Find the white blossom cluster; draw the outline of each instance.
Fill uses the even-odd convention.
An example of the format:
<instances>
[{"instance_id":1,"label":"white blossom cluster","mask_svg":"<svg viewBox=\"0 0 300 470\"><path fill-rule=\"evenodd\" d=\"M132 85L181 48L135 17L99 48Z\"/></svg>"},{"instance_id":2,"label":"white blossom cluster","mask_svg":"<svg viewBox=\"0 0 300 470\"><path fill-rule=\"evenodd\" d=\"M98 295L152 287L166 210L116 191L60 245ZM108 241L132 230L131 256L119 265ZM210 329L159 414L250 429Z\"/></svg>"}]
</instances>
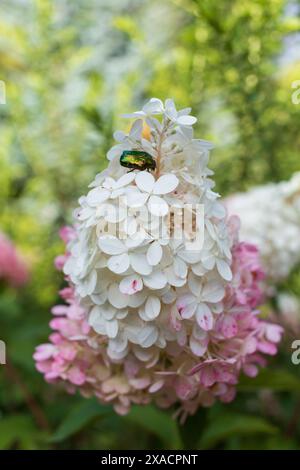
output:
<instances>
[{"instance_id":1,"label":"white blossom cluster","mask_svg":"<svg viewBox=\"0 0 300 470\"><path fill-rule=\"evenodd\" d=\"M169 99L164 102L153 97L140 111L124 116L135 119L128 134L118 131L113 134L118 143L108 152L109 166L104 172L100 173L90 185L90 191L79 199L80 207L75 211L77 236L68 246L69 255L63 270L74 286L76 294L88 313L90 326L100 335L108 337L108 354L114 360L121 360L131 351L141 360L155 359L160 349L175 341L183 347L186 343L195 355L201 356L205 353L208 342L209 333L214 327L217 317L222 311L226 284L231 281L231 243L226 224L226 212L213 189L212 173L207 167L209 156L210 143L194 139L192 126L197 121L190 113L190 108L177 111L173 101ZM171 237L176 223L172 217L173 207L184 208L186 204L201 204L204 211L204 222L184 231L182 239ZM147 152L156 161L156 170L152 172L134 170L130 172L120 165L120 156L126 149ZM186 241L193 241L202 229L204 242L195 249L188 249ZM144 137L145 125L150 130L148 139Z\"/></svg>"},{"instance_id":2,"label":"white blossom cluster","mask_svg":"<svg viewBox=\"0 0 300 470\"><path fill-rule=\"evenodd\" d=\"M300 173L295 173L290 180L278 183L271 183L264 186L256 187L245 193L236 194L228 198L225 202L229 213L238 215L241 221L240 239L255 244L260 250L263 264L269 279L275 281L279 281L287 277L291 271L300 261Z\"/></svg>"}]
</instances>

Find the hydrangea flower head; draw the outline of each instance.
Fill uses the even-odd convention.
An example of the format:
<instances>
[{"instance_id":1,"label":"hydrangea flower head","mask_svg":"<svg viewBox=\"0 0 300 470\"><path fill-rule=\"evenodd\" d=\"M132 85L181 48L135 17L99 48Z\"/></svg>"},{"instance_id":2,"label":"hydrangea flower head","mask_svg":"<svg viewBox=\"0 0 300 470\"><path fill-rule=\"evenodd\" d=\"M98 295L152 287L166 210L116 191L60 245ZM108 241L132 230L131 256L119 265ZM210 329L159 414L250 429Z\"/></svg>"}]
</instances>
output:
<instances>
[{"instance_id":1,"label":"hydrangea flower head","mask_svg":"<svg viewBox=\"0 0 300 470\"><path fill-rule=\"evenodd\" d=\"M196 121L188 109L177 111L172 100L161 101L154 98L140 110L126 117L137 118L128 134L117 132L114 137L120 142L108 152L109 167L94 179L87 194L79 199L80 207L75 211L76 229L65 229L62 234L67 243L67 253L56 262L57 267L63 268L69 287L61 293L68 305L54 307L50 342L37 348L35 355L38 370L44 373L46 380L63 382L69 391L79 389L84 396L97 396L101 402L112 403L118 413L127 413L132 403L144 404L153 401L160 407L177 406L181 419L196 412L199 406L209 406L217 400L228 402L234 398L236 385L241 371L252 377L265 362L264 354L275 354L283 329L259 319L257 308L263 297L260 284L264 276L259 260L258 250L251 245L238 242L238 223L236 218L227 219L225 210L218 200L219 195L213 191L212 173L207 166L211 144L193 138L192 126ZM120 157L125 150L145 151L156 161L156 170L152 172L134 170L128 173L120 164ZM186 210L190 216L184 226L177 214ZM143 120L150 127L150 139L143 138ZM200 204L202 217L199 222L195 208Z\"/></svg>"},{"instance_id":2,"label":"hydrangea flower head","mask_svg":"<svg viewBox=\"0 0 300 470\"><path fill-rule=\"evenodd\" d=\"M278 183L271 183L251 189L246 193L239 193L229 197L225 202L230 214L234 214L238 215L241 221L241 226L240 235L241 239L254 244L258 247L261 253L263 265L267 273L269 279L276 282L286 278L292 270L300 261L300 173L295 173L289 181L285 181Z\"/></svg>"},{"instance_id":3,"label":"hydrangea flower head","mask_svg":"<svg viewBox=\"0 0 300 470\"><path fill-rule=\"evenodd\" d=\"M208 145L193 138L192 126L197 120L189 114L191 109L177 111L173 102L169 99L163 104L159 99L152 99L142 110L126 116L137 118L128 135L118 132L114 136L121 142L108 153L111 165L91 183L91 190L79 200L80 206L76 213L78 238L69 244L70 255L64 267L65 274L69 276L76 294L89 313L89 323L96 333L109 337L108 354L113 358L125 357L132 348L137 351L152 347L165 348L169 341L185 342L194 344L196 340L195 333L188 325L193 317L203 332L214 328L225 293L226 283L231 281L231 245L225 221L225 212L218 200L218 194L213 191L213 181L208 177L211 173L207 167L208 155ZM120 156L125 149L147 152L156 162L156 172L141 171L128 172L119 163ZM190 206L193 214L193 204L201 204L203 208L203 226L191 227L180 239L172 236L176 228L176 211ZM200 232L204 242L189 250L185 242L188 237L191 242ZM143 139L141 120L145 120L150 129L150 140ZM170 330L169 324L175 321L176 314L181 325L180 332Z\"/></svg>"}]
</instances>

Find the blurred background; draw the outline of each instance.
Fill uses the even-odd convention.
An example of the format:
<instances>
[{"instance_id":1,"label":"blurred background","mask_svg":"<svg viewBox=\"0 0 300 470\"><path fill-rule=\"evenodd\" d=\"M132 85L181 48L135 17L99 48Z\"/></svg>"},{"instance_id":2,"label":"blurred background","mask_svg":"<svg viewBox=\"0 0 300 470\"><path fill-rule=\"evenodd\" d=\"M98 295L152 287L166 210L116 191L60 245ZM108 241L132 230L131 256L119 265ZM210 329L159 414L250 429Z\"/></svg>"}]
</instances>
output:
<instances>
[{"instance_id":1,"label":"blurred background","mask_svg":"<svg viewBox=\"0 0 300 470\"><path fill-rule=\"evenodd\" d=\"M261 184L289 179L300 167L300 104L292 102L293 82L300 79L300 1L269 0L2 0L0 26L0 78L6 87L6 104L0 104L0 231L11 239L29 270L29 281L21 288L26 279L23 263L19 279L2 280L0 290L0 337L7 346L7 364L0 367L0 449L111 449L192 448L259 449L300 448L300 366L291 365L291 338L287 338L280 355L258 379L241 382L239 395L232 404L203 409L181 427L166 413L147 407L122 418L91 400L68 395L63 391L44 383L42 376L35 370L32 354L36 345L46 341L49 332L50 308L58 301L57 292L63 284L62 276L54 268L53 260L64 248L57 234L60 227L70 221L76 202L96 173L105 168L107 151L113 143L113 130L126 128L119 114L137 109L151 96L174 99L178 107L191 106L198 119L196 135L215 143L210 166L215 171L216 189L223 197ZM283 286L296 296L300 296L300 271L295 268Z\"/></svg>"}]
</instances>

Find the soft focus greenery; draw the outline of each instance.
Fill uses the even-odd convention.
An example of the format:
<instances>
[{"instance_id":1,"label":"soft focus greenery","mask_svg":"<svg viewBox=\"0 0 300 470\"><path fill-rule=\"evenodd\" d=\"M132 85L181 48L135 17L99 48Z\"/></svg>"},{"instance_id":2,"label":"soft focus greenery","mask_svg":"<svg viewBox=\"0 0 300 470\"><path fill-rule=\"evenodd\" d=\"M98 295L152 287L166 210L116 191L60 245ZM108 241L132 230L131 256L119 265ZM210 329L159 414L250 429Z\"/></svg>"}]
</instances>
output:
<instances>
[{"instance_id":1,"label":"soft focus greenery","mask_svg":"<svg viewBox=\"0 0 300 470\"><path fill-rule=\"evenodd\" d=\"M59 227L69 221L78 196L86 191L87 184L105 165L106 150L113 144L112 133L115 128L127 128L118 115L140 107L151 96L174 98L178 106L191 105L198 118L197 136L215 141L210 165L216 172L217 190L223 195L246 189L255 184L286 179L299 168L300 128L300 107L291 103L291 82L300 78L300 70L292 44L297 41L300 30L300 3L279 0L2 0L0 24L0 79L6 83L7 105L0 105L0 226L14 241L26 257L31 268L30 284L17 292L6 287L0 294L0 337L6 342L9 364L0 368L0 448L12 449L191 448L261 449L300 448L300 368L290 364L290 338L286 339L281 353L257 379L242 381L237 399L230 405L216 405L208 410L202 409L181 428L169 415L154 408L134 409L128 417L121 418L92 400L71 396L45 383L34 367L32 355L35 346L46 339L49 333L50 308L57 302L57 290L62 284L62 277L54 270L53 259L63 248L57 234ZM286 283L289 288L300 294L300 281L297 273Z\"/></svg>"}]
</instances>

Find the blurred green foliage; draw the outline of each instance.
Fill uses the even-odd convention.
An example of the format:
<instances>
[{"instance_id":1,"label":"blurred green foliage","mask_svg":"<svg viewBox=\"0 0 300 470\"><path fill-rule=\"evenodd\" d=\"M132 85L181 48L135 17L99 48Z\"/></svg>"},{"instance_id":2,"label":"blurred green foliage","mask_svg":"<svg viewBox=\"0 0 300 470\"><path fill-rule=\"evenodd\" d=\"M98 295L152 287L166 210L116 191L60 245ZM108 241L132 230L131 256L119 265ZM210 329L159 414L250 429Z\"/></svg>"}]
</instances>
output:
<instances>
[{"instance_id":1,"label":"blurred green foliage","mask_svg":"<svg viewBox=\"0 0 300 470\"><path fill-rule=\"evenodd\" d=\"M126 126L119 118L120 113L138 108L149 97L173 97L180 106L191 105L198 118L197 134L216 143L210 164L216 173L217 190L224 195L267 181L286 179L299 168L300 129L300 106L291 103L292 82L300 78L300 67L293 55L293 44L299 41L300 24L299 3L282 0L91 0L3 0L0 24L0 79L6 83L7 104L0 106L0 225L23 252L31 267L31 282L24 290L3 289L0 296L1 339L7 343L8 365L1 366L0 407L0 448L36 449L55 448L225 448L229 449L268 448L299 448L300 374L295 366L291 367L289 346L257 380L241 382L238 398L234 403L201 410L181 428L168 414L151 407L133 409L128 417L119 418L108 408L76 396L71 397L47 384L35 370L32 358L34 347L48 337L49 308L57 301L57 291L63 280L54 270L53 259L63 248L57 234L59 227L69 220L78 196L85 191L88 183L105 165L105 153L112 144L113 129ZM299 292L299 276L294 275L288 286Z\"/></svg>"}]
</instances>

